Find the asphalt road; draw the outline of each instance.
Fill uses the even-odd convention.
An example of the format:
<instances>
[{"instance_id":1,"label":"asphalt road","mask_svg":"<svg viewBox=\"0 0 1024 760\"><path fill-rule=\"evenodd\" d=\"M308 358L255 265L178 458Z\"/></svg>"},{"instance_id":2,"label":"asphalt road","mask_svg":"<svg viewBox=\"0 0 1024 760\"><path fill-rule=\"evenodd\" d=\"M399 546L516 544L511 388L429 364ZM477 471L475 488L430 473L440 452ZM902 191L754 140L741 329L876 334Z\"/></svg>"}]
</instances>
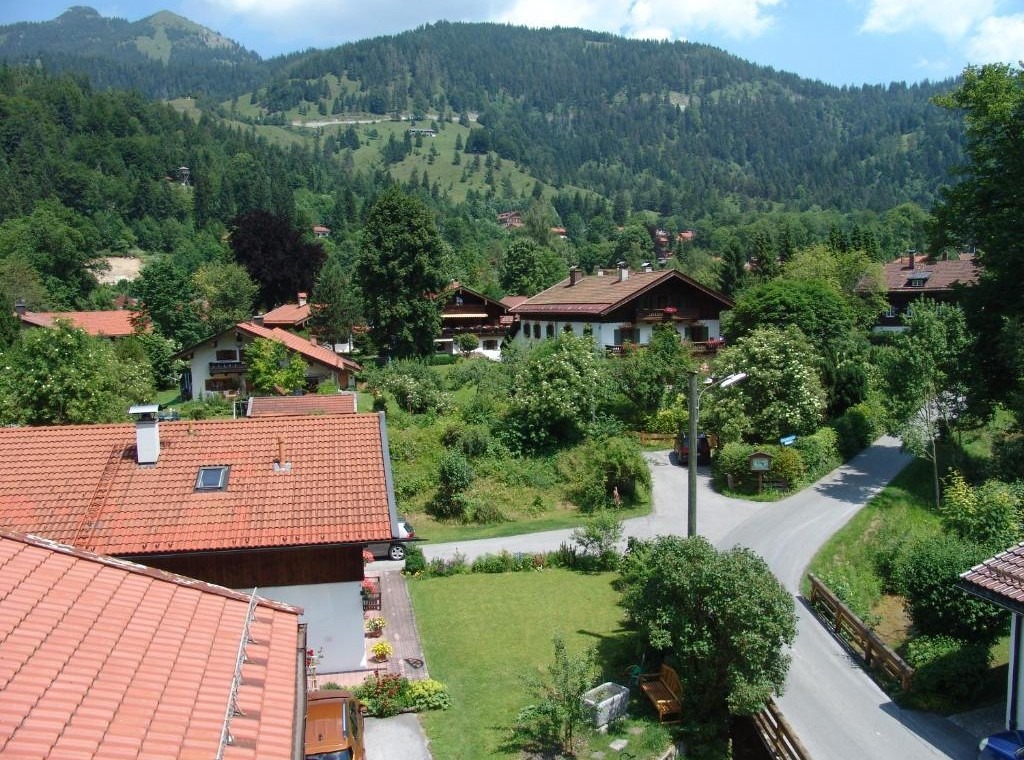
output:
<instances>
[{"instance_id":1,"label":"asphalt road","mask_svg":"<svg viewBox=\"0 0 1024 760\"><path fill-rule=\"evenodd\" d=\"M898 708L873 682L797 599L798 633L785 694L778 700L783 712L815 760L933 760L937 758L972 760L977 757L977 739L942 717ZM805 568L819 547L910 461L894 438L885 438L811 487L780 502L764 504L724 498L710 489L708 469L700 468L698 490L698 532L719 547L748 546L763 557L786 588L796 596ZM649 516L625 521L625 534L640 537L686 532L687 468L675 466L666 451L646 455L652 471L654 509ZM426 558L450 557L459 552L469 558L500 551L527 552L553 550L570 538L571 529L503 538L423 545Z\"/></svg>"}]
</instances>

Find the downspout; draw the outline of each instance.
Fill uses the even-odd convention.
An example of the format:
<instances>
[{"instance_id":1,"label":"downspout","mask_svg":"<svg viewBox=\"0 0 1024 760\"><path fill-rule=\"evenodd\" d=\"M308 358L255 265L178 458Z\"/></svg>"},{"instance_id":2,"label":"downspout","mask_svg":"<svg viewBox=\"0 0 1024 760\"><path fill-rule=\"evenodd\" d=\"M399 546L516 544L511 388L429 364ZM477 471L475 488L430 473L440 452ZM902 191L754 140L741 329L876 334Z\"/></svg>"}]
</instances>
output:
<instances>
[{"instance_id":1,"label":"downspout","mask_svg":"<svg viewBox=\"0 0 1024 760\"><path fill-rule=\"evenodd\" d=\"M1018 718L1020 695L1021 658L1024 653L1021 648L1022 642L1022 620L1020 614L1014 613L1012 619L1010 668L1008 675L1009 685L1007 705L1007 730L1016 731L1019 727Z\"/></svg>"},{"instance_id":2,"label":"downspout","mask_svg":"<svg viewBox=\"0 0 1024 760\"><path fill-rule=\"evenodd\" d=\"M307 644L307 627L305 623L299 623L298 628L296 658L296 686L295 709L293 720L293 760L304 760L305 752L305 723L307 704L306 658Z\"/></svg>"},{"instance_id":3,"label":"downspout","mask_svg":"<svg viewBox=\"0 0 1024 760\"><path fill-rule=\"evenodd\" d=\"M378 412L382 450L383 466L384 470L392 537L399 536L397 507L394 489L394 482L391 466L385 412Z\"/></svg>"}]
</instances>

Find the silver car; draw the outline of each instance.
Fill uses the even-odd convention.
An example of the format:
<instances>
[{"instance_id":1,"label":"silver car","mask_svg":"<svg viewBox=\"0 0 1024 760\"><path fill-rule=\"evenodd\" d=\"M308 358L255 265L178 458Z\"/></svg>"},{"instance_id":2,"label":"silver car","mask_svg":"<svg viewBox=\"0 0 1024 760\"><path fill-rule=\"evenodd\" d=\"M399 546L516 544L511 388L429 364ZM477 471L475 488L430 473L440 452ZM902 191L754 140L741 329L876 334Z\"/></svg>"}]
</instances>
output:
<instances>
[{"instance_id":1,"label":"silver car","mask_svg":"<svg viewBox=\"0 0 1024 760\"><path fill-rule=\"evenodd\" d=\"M398 535L389 542L377 542L367 544L367 548L376 558L385 558L396 561L404 560L406 555L405 542L415 539L415 533L410 523L404 518L398 518Z\"/></svg>"}]
</instances>

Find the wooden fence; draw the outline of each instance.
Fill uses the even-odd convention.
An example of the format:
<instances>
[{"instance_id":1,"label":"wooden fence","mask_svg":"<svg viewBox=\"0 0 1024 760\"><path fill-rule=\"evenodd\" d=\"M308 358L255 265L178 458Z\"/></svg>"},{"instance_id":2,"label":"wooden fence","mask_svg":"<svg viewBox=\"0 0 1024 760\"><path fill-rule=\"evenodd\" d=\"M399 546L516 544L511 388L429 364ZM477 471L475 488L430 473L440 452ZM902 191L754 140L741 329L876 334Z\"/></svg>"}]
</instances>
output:
<instances>
[{"instance_id":1,"label":"wooden fence","mask_svg":"<svg viewBox=\"0 0 1024 760\"><path fill-rule=\"evenodd\" d=\"M763 744L774 760L810 760L810 756L783 716L774 700L770 700L766 707L754 716L754 724Z\"/></svg>"},{"instance_id":2,"label":"wooden fence","mask_svg":"<svg viewBox=\"0 0 1024 760\"><path fill-rule=\"evenodd\" d=\"M869 628L813 574L807 574L811 587L810 603L821 619L855 651L862 656L867 668L879 671L898 682L903 690L909 689L914 673L914 669L904 661Z\"/></svg>"},{"instance_id":3,"label":"wooden fence","mask_svg":"<svg viewBox=\"0 0 1024 760\"><path fill-rule=\"evenodd\" d=\"M668 443L670 446L675 439L677 437L673 434L638 432L637 435L642 446L651 443L659 443L663 442Z\"/></svg>"}]
</instances>

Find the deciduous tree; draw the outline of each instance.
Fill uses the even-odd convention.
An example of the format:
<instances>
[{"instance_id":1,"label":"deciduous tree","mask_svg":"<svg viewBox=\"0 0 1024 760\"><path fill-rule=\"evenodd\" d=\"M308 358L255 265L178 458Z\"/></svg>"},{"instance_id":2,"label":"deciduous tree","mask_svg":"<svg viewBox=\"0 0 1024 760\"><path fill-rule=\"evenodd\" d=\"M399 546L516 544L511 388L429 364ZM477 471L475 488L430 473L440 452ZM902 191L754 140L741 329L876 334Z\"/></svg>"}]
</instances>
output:
<instances>
[{"instance_id":1,"label":"deciduous tree","mask_svg":"<svg viewBox=\"0 0 1024 760\"><path fill-rule=\"evenodd\" d=\"M761 710L771 697L782 693L790 659L785 649L794 642L796 621L793 598L781 585L762 558L742 547L719 552L703 537L687 538L667 536L632 543L620 567L621 599L630 621L637 627L652 648L673 659L682 683L683 713L718 733L727 733L730 715L751 715Z\"/></svg>"},{"instance_id":2,"label":"deciduous tree","mask_svg":"<svg viewBox=\"0 0 1024 760\"><path fill-rule=\"evenodd\" d=\"M298 292L309 292L313 285L314 277L326 258L323 247L318 243L305 240L301 231L295 228L289 219L265 210L255 210L235 218L232 225L230 244L237 262L243 266L258 284L260 299L264 306L270 308L294 299Z\"/></svg>"},{"instance_id":3,"label":"deciduous tree","mask_svg":"<svg viewBox=\"0 0 1024 760\"><path fill-rule=\"evenodd\" d=\"M125 419L131 405L153 399L153 384L147 363L119 361L108 340L91 336L59 320L54 328L28 330L3 356L4 371L0 375L0 424L47 425L114 422Z\"/></svg>"},{"instance_id":4,"label":"deciduous tree","mask_svg":"<svg viewBox=\"0 0 1024 760\"><path fill-rule=\"evenodd\" d=\"M248 376L254 390L260 393L275 393L279 388L289 392L302 389L305 383L306 363L298 353L288 351L284 344L274 340L257 338L245 349L245 359L248 366Z\"/></svg>"}]
</instances>

